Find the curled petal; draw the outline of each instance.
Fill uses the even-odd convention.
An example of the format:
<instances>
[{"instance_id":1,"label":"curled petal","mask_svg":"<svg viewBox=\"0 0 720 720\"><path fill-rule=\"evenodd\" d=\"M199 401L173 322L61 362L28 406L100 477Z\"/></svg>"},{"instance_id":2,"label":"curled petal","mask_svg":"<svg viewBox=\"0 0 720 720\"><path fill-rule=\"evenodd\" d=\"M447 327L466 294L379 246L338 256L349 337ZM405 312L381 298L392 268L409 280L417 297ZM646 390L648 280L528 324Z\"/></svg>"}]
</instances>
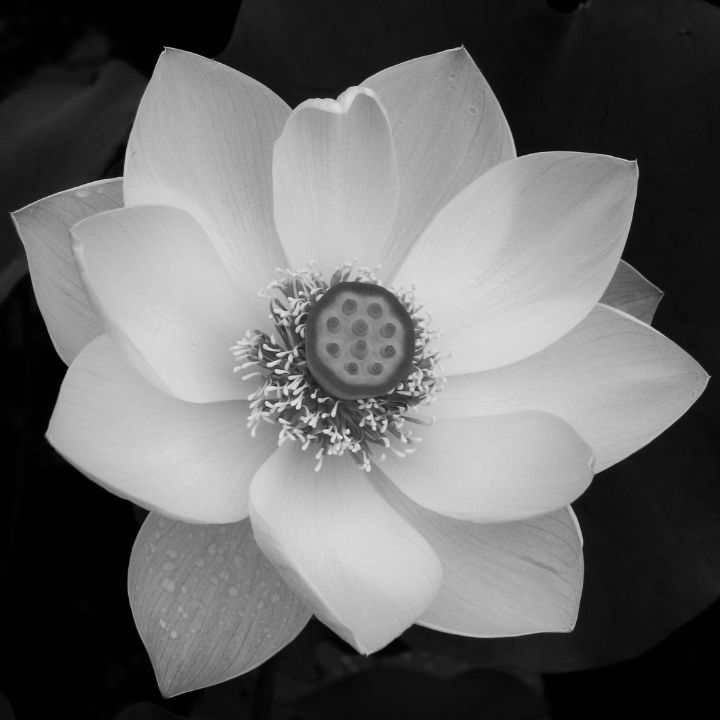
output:
<instances>
[{"instance_id":1,"label":"curled petal","mask_svg":"<svg viewBox=\"0 0 720 720\"><path fill-rule=\"evenodd\" d=\"M398 187L397 165L389 122L384 109L372 91L365 88L350 88L336 100L308 100L294 109L275 147L273 161L275 219L280 237L291 265L301 267L313 259L328 278L334 267L356 260L359 266L374 266L381 260L381 252L396 214Z\"/></svg>"},{"instance_id":2,"label":"curled petal","mask_svg":"<svg viewBox=\"0 0 720 720\"><path fill-rule=\"evenodd\" d=\"M414 622L428 606L441 586L441 568L437 556L422 536L393 510L372 486L366 474L345 458L329 458L318 472L313 471L315 460L310 452L302 452L292 442L280 448L260 469L250 486L250 517L257 542L288 584L303 598L319 618L359 651L367 654L383 647Z\"/></svg>"},{"instance_id":3,"label":"curled petal","mask_svg":"<svg viewBox=\"0 0 720 720\"><path fill-rule=\"evenodd\" d=\"M166 519L152 512L144 522L133 547L128 572L128 593L135 623L151 658L161 692L167 697L216 684L250 671L278 652L300 632L310 618L310 613L282 580L257 547L248 520L228 525L192 525Z\"/></svg>"},{"instance_id":4,"label":"curled petal","mask_svg":"<svg viewBox=\"0 0 720 720\"><path fill-rule=\"evenodd\" d=\"M93 306L103 321L106 331L145 377L162 389L182 399L193 402L210 402L246 398L253 388L233 373L234 360L229 347L246 331L262 321L261 304L241 291L232 280L203 229L190 215L176 208L160 206L141 206L121 209L93 216L72 228L76 261Z\"/></svg>"},{"instance_id":5,"label":"curled petal","mask_svg":"<svg viewBox=\"0 0 720 720\"><path fill-rule=\"evenodd\" d=\"M105 211L123 207L122 178L89 183L39 200L11 214L26 251L34 292L53 344L60 357L69 365L84 346L103 332L101 323L90 304L72 254L70 228L83 219Z\"/></svg>"},{"instance_id":6,"label":"curled petal","mask_svg":"<svg viewBox=\"0 0 720 720\"><path fill-rule=\"evenodd\" d=\"M510 130L496 97L464 47L460 47L407 61L385 69L362 83L376 92L388 113L398 160L400 191L397 215L383 253L381 275L391 277L395 274L412 246L439 210L470 182L495 165L515 157L514 144Z\"/></svg>"},{"instance_id":7,"label":"curled petal","mask_svg":"<svg viewBox=\"0 0 720 720\"><path fill-rule=\"evenodd\" d=\"M144 507L191 522L216 523L237 521L247 516L248 486L255 471L275 449L275 434L262 427L254 439L244 427L248 410L246 402L194 404L175 399L147 383L126 363L109 338L100 336L83 349L67 371L47 433L48 440L62 456L87 476L117 495L131 499Z\"/></svg>"},{"instance_id":8,"label":"curled petal","mask_svg":"<svg viewBox=\"0 0 720 720\"><path fill-rule=\"evenodd\" d=\"M537 410L554 414L568 422L591 446L597 457L595 471L599 472L643 447L683 415L701 394L709 377L693 358L663 335L644 323L622 312L599 304L576 328L545 350L514 365L488 372L452 377L432 408L437 418L479 416L529 410Z\"/></svg>"},{"instance_id":9,"label":"curled petal","mask_svg":"<svg viewBox=\"0 0 720 720\"><path fill-rule=\"evenodd\" d=\"M521 360L551 344L580 322L600 298L617 267L630 224L637 184L637 164L612 157L581 153L551 152L520 157L492 168L462 191L439 212L413 248L395 280L398 285L416 284L419 298L432 310L434 327L442 331L441 347L452 354L444 366L449 375L492 369Z\"/></svg>"},{"instance_id":10,"label":"curled petal","mask_svg":"<svg viewBox=\"0 0 720 720\"><path fill-rule=\"evenodd\" d=\"M421 506L443 515L478 522L502 522L535 516L563 507L576 498L587 488L593 477L593 452L566 422L546 413L527 412L482 417L448 418L438 420L424 431L414 453L402 459L390 453L378 466L400 490Z\"/></svg>"},{"instance_id":11,"label":"curled petal","mask_svg":"<svg viewBox=\"0 0 720 720\"><path fill-rule=\"evenodd\" d=\"M290 112L289 107L269 89L256 81L226 66L191 53L168 49L161 55L140 105L129 140L125 164L125 205L169 205L184 209L198 220L210 237L222 259L240 286L256 291L274 277L275 268L287 265L273 225L271 167L273 146Z\"/></svg>"}]
</instances>

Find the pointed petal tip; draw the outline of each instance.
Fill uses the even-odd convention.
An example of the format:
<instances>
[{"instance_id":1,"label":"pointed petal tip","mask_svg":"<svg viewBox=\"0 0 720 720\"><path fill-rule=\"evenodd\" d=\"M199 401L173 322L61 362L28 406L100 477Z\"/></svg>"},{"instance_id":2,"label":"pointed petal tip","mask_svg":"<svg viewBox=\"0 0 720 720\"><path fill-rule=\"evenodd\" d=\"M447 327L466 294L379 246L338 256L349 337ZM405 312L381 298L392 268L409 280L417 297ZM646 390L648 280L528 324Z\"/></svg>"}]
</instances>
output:
<instances>
[{"instance_id":1,"label":"pointed petal tip","mask_svg":"<svg viewBox=\"0 0 720 720\"><path fill-rule=\"evenodd\" d=\"M701 366L698 363L698 372L696 385L693 387L694 403L703 394L707 387L712 376Z\"/></svg>"},{"instance_id":2,"label":"pointed petal tip","mask_svg":"<svg viewBox=\"0 0 720 720\"><path fill-rule=\"evenodd\" d=\"M184 50L170 46L163 46L163 50L158 57L158 62L162 59L168 59L174 56L190 56L198 54L188 51Z\"/></svg>"},{"instance_id":3,"label":"pointed petal tip","mask_svg":"<svg viewBox=\"0 0 720 720\"><path fill-rule=\"evenodd\" d=\"M21 219L21 214L26 210L27 206L14 211L10 211L8 214L18 236L27 253L27 244L20 227Z\"/></svg>"},{"instance_id":4,"label":"pointed petal tip","mask_svg":"<svg viewBox=\"0 0 720 720\"><path fill-rule=\"evenodd\" d=\"M396 638L387 638L371 643L365 642L365 639L358 637L350 630L346 628L339 628L334 625L331 629L342 638L345 642L351 646L360 654L367 657L381 650L400 636L404 630L400 632Z\"/></svg>"}]
</instances>

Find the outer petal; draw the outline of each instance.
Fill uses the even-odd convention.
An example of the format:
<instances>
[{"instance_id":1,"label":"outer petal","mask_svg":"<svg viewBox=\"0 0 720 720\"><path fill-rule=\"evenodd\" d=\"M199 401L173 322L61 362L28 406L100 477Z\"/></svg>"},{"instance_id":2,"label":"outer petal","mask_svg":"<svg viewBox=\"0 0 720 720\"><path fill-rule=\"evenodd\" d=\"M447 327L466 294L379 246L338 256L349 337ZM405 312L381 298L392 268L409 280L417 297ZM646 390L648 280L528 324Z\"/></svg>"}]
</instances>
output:
<instances>
[{"instance_id":1,"label":"outer petal","mask_svg":"<svg viewBox=\"0 0 720 720\"><path fill-rule=\"evenodd\" d=\"M645 277L629 264L621 260L610 283L601 298L600 302L625 312L650 325L663 294L661 290L649 281Z\"/></svg>"},{"instance_id":2,"label":"outer petal","mask_svg":"<svg viewBox=\"0 0 720 720\"><path fill-rule=\"evenodd\" d=\"M144 381L125 363L113 344L106 336L100 336L82 350L66 373L46 437L56 450L86 475L112 492L148 508L191 522L217 523L237 521L247 516L248 486L255 471L273 451L276 443L274 434L263 427L254 439L245 428L247 402L192 404L172 398Z\"/></svg>"},{"instance_id":3,"label":"outer petal","mask_svg":"<svg viewBox=\"0 0 720 720\"><path fill-rule=\"evenodd\" d=\"M607 286L618 263L630 224L637 183L637 164L611 157L588 154L559 152L529 155L498 165L477 179L439 212L404 262L395 282L400 285L416 284L418 295L433 315L434 327L442 331L441 344L452 356L446 363L447 374L480 371L510 364L546 347L576 325L593 307Z\"/></svg>"},{"instance_id":4,"label":"outer petal","mask_svg":"<svg viewBox=\"0 0 720 720\"><path fill-rule=\"evenodd\" d=\"M461 190L482 173L497 164L516 157L511 131L496 98L464 46L402 63L381 71L362 83L378 94L389 116L397 155L400 180L399 206L394 225L384 250L382 276L393 277L410 249L437 212Z\"/></svg>"},{"instance_id":5,"label":"outer petal","mask_svg":"<svg viewBox=\"0 0 720 720\"><path fill-rule=\"evenodd\" d=\"M248 330L258 325L261 316L259 303L248 306L247 296L239 292L203 230L191 216L178 208L145 206L120 209L88 218L73 228L75 257L90 298L108 333L146 378L173 395L192 402L210 402L247 397L252 388L233 373L233 358L229 347Z\"/></svg>"},{"instance_id":6,"label":"outer petal","mask_svg":"<svg viewBox=\"0 0 720 720\"><path fill-rule=\"evenodd\" d=\"M440 558L443 568L443 584L438 596L418 620L419 624L453 634L478 637L512 636L538 632L568 632L575 626L583 581L582 539L572 509L565 508L520 522L489 524L463 521L436 514L419 506L393 488L391 483L377 480L377 486L384 496L430 543Z\"/></svg>"},{"instance_id":7,"label":"outer petal","mask_svg":"<svg viewBox=\"0 0 720 720\"><path fill-rule=\"evenodd\" d=\"M122 178L91 183L44 198L13 213L12 217L27 254L34 292L55 349L66 364L70 364L79 351L90 341L102 333L102 326L90 305L72 254L69 229L80 220L101 212L123 206Z\"/></svg>"},{"instance_id":8,"label":"outer petal","mask_svg":"<svg viewBox=\"0 0 720 720\"><path fill-rule=\"evenodd\" d=\"M140 105L128 145L125 166L125 205L165 204L182 208L194 216L207 231L222 258L241 285L255 291L274 278L274 268L286 265L274 228L272 216L271 153L291 109L270 90L252 79L221 64L187 52L167 49L161 56Z\"/></svg>"},{"instance_id":9,"label":"outer petal","mask_svg":"<svg viewBox=\"0 0 720 720\"><path fill-rule=\"evenodd\" d=\"M501 522L535 516L563 507L576 498L586 489L593 477L593 452L570 426L560 419L544 413L529 412L487 417L445 418L427 428L415 453L402 459L391 454L378 466L402 491L420 505L443 515L478 522Z\"/></svg>"},{"instance_id":10,"label":"outer petal","mask_svg":"<svg viewBox=\"0 0 720 720\"><path fill-rule=\"evenodd\" d=\"M386 645L417 619L433 599L441 584L441 567L437 557L425 539L393 510L371 485L368 476L347 459L329 458L318 472L313 472L314 455L286 443L265 463L255 476L250 489L250 517L258 544L288 583L327 625L362 652L370 653Z\"/></svg>"},{"instance_id":11,"label":"outer petal","mask_svg":"<svg viewBox=\"0 0 720 720\"><path fill-rule=\"evenodd\" d=\"M291 265L299 268L314 259L325 273L356 259L359 266L374 266L381 260L381 252L395 217L397 205L398 181L396 159L388 118L373 92L364 88L350 88L336 100L308 100L294 109L275 147L273 161L274 206L277 229Z\"/></svg>"},{"instance_id":12,"label":"outer petal","mask_svg":"<svg viewBox=\"0 0 720 720\"><path fill-rule=\"evenodd\" d=\"M528 410L539 410L555 414L570 423L591 446L597 456L596 473L621 460L644 446L679 418L701 394L709 377L692 357L653 328L622 312L599 304L588 317L562 339L542 352L514 365L489 372L451 378L443 392L438 395L432 410L437 417L463 417Z\"/></svg>"},{"instance_id":13,"label":"outer petal","mask_svg":"<svg viewBox=\"0 0 720 720\"><path fill-rule=\"evenodd\" d=\"M282 580L257 547L249 520L229 525L190 525L151 514L144 522L133 547L128 574L128 594L136 625L151 658L161 691L166 697L219 683L251 670L279 651L297 635L310 618L310 613Z\"/></svg>"}]
</instances>

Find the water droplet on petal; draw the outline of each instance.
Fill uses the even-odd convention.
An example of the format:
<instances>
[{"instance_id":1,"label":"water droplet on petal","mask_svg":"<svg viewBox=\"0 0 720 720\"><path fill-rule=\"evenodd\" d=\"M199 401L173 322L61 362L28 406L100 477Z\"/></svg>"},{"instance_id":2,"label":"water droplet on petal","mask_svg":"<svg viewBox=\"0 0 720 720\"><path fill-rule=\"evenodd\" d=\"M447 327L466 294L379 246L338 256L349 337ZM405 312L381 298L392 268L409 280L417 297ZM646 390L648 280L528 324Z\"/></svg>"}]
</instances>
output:
<instances>
[{"instance_id":1,"label":"water droplet on petal","mask_svg":"<svg viewBox=\"0 0 720 720\"><path fill-rule=\"evenodd\" d=\"M231 597L235 598L238 597L239 593L238 589L236 587L232 586L228 588L228 593Z\"/></svg>"},{"instance_id":2,"label":"water droplet on petal","mask_svg":"<svg viewBox=\"0 0 720 720\"><path fill-rule=\"evenodd\" d=\"M160 586L165 590L170 593L174 593L176 587L175 583L172 579L168 578L164 578Z\"/></svg>"},{"instance_id":3,"label":"water droplet on petal","mask_svg":"<svg viewBox=\"0 0 720 720\"><path fill-rule=\"evenodd\" d=\"M178 637L178 633L174 630L172 632L171 630L170 636L172 639L176 639Z\"/></svg>"}]
</instances>

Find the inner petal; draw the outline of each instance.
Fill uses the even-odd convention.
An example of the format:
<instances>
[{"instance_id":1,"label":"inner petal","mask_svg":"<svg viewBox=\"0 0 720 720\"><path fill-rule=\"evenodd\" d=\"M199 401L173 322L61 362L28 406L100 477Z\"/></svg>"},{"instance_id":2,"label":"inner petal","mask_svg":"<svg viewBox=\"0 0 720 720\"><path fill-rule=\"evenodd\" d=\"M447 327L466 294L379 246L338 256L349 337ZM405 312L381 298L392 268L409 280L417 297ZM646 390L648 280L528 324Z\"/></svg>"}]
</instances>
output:
<instances>
[{"instance_id":1,"label":"inner petal","mask_svg":"<svg viewBox=\"0 0 720 720\"><path fill-rule=\"evenodd\" d=\"M372 91L364 88L351 88L336 100L327 99L308 100L295 108L274 148L272 173L275 224L291 266L300 267L310 259L318 260L321 269L329 276L333 269L350 259L363 266L374 267L381 261L383 247L395 217L398 193L397 165L390 126L384 109Z\"/></svg>"}]
</instances>

